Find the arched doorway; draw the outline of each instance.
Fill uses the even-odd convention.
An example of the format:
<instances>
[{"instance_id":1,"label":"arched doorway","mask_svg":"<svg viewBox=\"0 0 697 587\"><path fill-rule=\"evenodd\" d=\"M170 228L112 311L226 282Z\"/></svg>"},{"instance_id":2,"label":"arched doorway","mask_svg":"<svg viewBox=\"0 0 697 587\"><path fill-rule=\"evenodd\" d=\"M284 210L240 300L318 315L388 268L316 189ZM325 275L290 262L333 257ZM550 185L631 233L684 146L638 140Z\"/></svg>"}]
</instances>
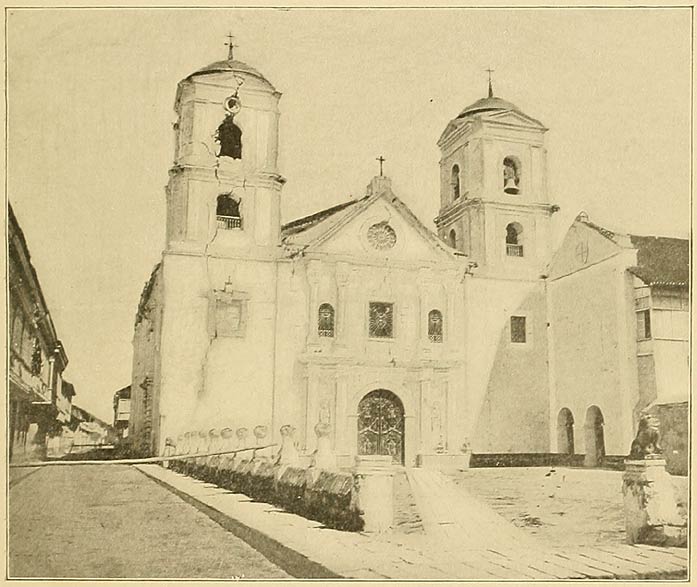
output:
<instances>
[{"instance_id":1,"label":"arched doorway","mask_svg":"<svg viewBox=\"0 0 697 587\"><path fill-rule=\"evenodd\" d=\"M394 463L404 464L404 410L402 402L395 394L387 390L382 389L369 392L358 404L358 455L391 455Z\"/></svg>"},{"instance_id":2,"label":"arched doorway","mask_svg":"<svg viewBox=\"0 0 697 587\"><path fill-rule=\"evenodd\" d=\"M588 467L596 467L602 464L602 460L605 455L604 434L604 421L602 413L599 407L593 405L588 408L584 425L585 431L585 459L584 464Z\"/></svg>"},{"instance_id":3,"label":"arched doorway","mask_svg":"<svg viewBox=\"0 0 697 587\"><path fill-rule=\"evenodd\" d=\"M572 413L568 408L562 408L558 414L557 423L557 452L565 454L574 454L574 421Z\"/></svg>"}]
</instances>

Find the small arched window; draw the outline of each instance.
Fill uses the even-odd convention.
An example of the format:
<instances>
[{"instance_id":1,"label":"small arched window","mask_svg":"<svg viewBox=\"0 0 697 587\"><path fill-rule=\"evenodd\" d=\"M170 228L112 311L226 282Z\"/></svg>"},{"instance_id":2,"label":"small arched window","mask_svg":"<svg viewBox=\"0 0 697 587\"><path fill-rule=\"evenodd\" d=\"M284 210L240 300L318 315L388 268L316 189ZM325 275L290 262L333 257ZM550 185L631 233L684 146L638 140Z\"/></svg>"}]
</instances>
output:
<instances>
[{"instance_id":1,"label":"small arched window","mask_svg":"<svg viewBox=\"0 0 697 587\"><path fill-rule=\"evenodd\" d=\"M457 248L457 235L456 231L453 229L449 232L448 239L448 244L453 248Z\"/></svg>"},{"instance_id":2,"label":"small arched window","mask_svg":"<svg viewBox=\"0 0 697 587\"><path fill-rule=\"evenodd\" d=\"M428 317L428 334L430 342L439 343L443 342L443 319L442 314L439 310L435 309L429 312Z\"/></svg>"},{"instance_id":3,"label":"small arched window","mask_svg":"<svg viewBox=\"0 0 697 587\"><path fill-rule=\"evenodd\" d=\"M460 187L460 167L456 164L452 166L451 175L451 185L453 201L459 198L461 194Z\"/></svg>"},{"instance_id":4,"label":"small arched window","mask_svg":"<svg viewBox=\"0 0 697 587\"><path fill-rule=\"evenodd\" d=\"M506 225L506 237L505 241L506 247L506 256L523 257L523 246L522 237L523 229L520 223L514 222Z\"/></svg>"},{"instance_id":5,"label":"small arched window","mask_svg":"<svg viewBox=\"0 0 697 587\"><path fill-rule=\"evenodd\" d=\"M520 191L520 186L521 166L519 160L514 157L510 156L503 159L503 189L506 194L518 194Z\"/></svg>"},{"instance_id":6,"label":"small arched window","mask_svg":"<svg viewBox=\"0 0 697 587\"><path fill-rule=\"evenodd\" d=\"M242 220L240 210L240 200L233 197L231 193L225 193L219 195L217 199L216 212L216 217L219 228L228 229L242 229Z\"/></svg>"},{"instance_id":7,"label":"small arched window","mask_svg":"<svg viewBox=\"0 0 697 587\"><path fill-rule=\"evenodd\" d=\"M335 334L335 315L333 305L326 303L324 303L319 306L318 315L318 336L323 337L328 337L333 338Z\"/></svg>"},{"instance_id":8,"label":"small arched window","mask_svg":"<svg viewBox=\"0 0 697 587\"><path fill-rule=\"evenodd\" d=\"M240 128L235 124L233 115L228 114L218 128L216 134L216 140L220 145L219 157L227 156L236 159L242 159L242 139L241 141L242 132Z\"/></svg>"}]
</instances>

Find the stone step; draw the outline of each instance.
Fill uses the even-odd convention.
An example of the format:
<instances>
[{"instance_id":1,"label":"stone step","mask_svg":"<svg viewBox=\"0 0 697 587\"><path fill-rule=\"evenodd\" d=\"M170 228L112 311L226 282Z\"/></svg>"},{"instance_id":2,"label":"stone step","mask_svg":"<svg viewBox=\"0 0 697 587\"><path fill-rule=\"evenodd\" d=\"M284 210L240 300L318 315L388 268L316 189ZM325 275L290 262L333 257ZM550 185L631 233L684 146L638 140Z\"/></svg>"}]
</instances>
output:
<instances>
[{"instance_id":1,"label":"stone step","mask_svg":"<svg viewBox=\"0 0 697 587\"><path fill-rule=\"evenodd\" d=\"M394 527L395 531L403 533L423 533L424 529L421 517L419 513L414 495L406 474L405 470L400 470L395 473L394 480Z\"/></svg>"}]
</instances>

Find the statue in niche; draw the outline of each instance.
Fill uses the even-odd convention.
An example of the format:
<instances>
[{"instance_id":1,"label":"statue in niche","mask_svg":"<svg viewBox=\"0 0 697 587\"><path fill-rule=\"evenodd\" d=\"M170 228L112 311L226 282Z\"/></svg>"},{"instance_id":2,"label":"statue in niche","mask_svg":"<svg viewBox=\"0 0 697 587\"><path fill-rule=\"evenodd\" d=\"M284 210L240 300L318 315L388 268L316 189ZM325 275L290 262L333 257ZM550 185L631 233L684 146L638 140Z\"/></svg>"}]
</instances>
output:
<instances>
[{"instance_id":1,"label":"statue in niche","mask_svg":"<svg viewBox=\"0 0 697 587\"><path fill-rule=\"evenodd\" d=\"M241 139L242 131L234 122L234 115L228 114L218 128L215 137L216 141L220 144L220 151L218 156L222 157L226 156L235 159L242 159L242 143Z\"/></svg>"},{"instance_id":2,"label":"statue in niche","mask_svg":"<svg viewBox=\"0 0 697 587\"><path fill-rule=\"evenodd\" d=\"M331 424L331 412L330 403L328 399L324 399L320 402L319 415L319 423L322 424L327 424L327 425Z\"/></svg>"}]
</instances>

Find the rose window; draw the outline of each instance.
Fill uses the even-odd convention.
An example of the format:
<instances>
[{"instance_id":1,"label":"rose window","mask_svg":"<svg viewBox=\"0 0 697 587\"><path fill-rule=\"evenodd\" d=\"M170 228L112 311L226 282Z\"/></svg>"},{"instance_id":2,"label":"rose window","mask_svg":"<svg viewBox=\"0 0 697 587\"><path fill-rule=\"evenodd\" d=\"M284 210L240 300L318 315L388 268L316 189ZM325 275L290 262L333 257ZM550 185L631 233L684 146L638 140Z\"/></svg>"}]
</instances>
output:
<instances>
[{"instance_id":1,"label":"rose window","mask_svg":"<svg viewBox=\"0 0 697 587\"><path fill-rule=\"evenodd\" d=\"M369 227L367 236L370 243L375 249L382 250L392 248L396 242L396 234L393 228L386 222L382 222Z\"/></svg>"}]
</instances>

